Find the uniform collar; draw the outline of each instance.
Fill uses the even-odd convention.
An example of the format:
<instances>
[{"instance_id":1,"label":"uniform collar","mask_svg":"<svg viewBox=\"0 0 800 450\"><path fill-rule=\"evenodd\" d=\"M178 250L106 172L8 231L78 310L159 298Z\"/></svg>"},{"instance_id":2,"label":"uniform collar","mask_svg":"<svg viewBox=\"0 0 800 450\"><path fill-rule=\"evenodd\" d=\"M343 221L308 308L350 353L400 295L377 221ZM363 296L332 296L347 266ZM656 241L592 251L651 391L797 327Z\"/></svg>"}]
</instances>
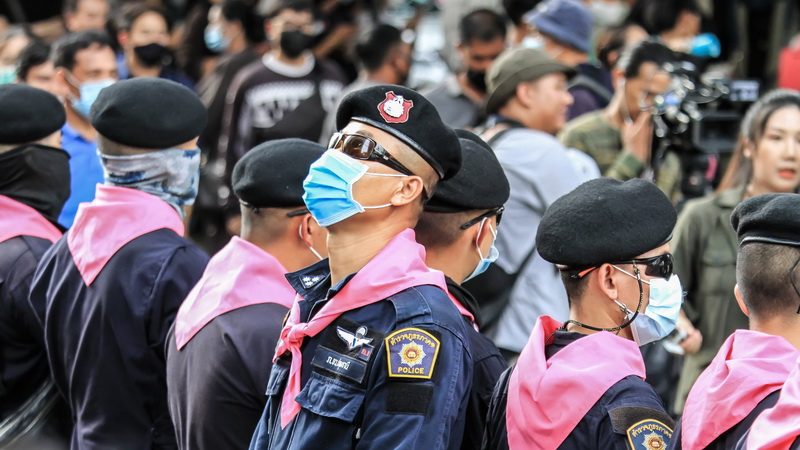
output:
<instances>
[{"instance_id":1,"label":"uniform collar","mask_svg":"<svg viewBox=\"0 0 800 450\"><path fill-rule=\"evenodd\" d=\"M727 208L733 208L741 202L743 198L746 187L746 184L739 187L734 188L726 190L720 193L717 197L716 202L719 206Z\"/></svg>"}]
</instances>

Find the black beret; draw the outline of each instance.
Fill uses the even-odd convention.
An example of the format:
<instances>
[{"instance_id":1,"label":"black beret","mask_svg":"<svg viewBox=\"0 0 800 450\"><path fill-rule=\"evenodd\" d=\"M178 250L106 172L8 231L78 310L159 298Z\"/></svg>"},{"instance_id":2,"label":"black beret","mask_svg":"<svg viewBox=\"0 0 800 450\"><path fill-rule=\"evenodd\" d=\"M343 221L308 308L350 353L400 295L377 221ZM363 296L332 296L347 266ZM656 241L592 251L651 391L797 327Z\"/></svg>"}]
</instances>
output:
<instances>
[{"instance_id":1,"label":"black beret","mask_svg":"<svg viewBox=\"0 0 800 450\"><path fill-rule=\"evenodd\" d=\"M556 200L546 211L538 227L536 242L539 254L549 262L570 267L588 267L605 263L629 260L669 242L677 219L676 210L668 198L652 183L638 178L624 182L608 178L600 178L585 182L569 193Z\"/></svg>"},{"instance_id":2,"label":"black beret","mask_svg":"<svg viewBox=\"0 0 800 450\"><path fill-rule=\"evenodd\" d=\"M461 163L461 156L458 140L451 128L443 123L435 107L424 97L415 91L405 87L394 85L380 85L352 92L343 98L336 115L336 126L340 131L352 120L378 128L389 133L410 147L435 169L441 179L451 178L458 170Z\"/></svg>"},{"instance_id":3,"label":"black beret","mask_svg":"<svg viewBox=\"0 0 800 450\"><path fill-rule=\"evenodd\" d=\"M425 206L425 211L448 213L476 210L491 209L503 206L510 196L510 186L503 169L490 146L473 133L465 130L454 130L461 144L462 158L461 169L454 177L438 184L432 197Z\"/></svg>"},{"instance_id":4,"label":"black beret","mask_svg":"<svg viewBox=\"0 0 800 450\"><path fill-rule=\"evenodd\" d=\"M756 196L743 201L734 210L731 216L731 224L737 233L740 244L753 242L793 246L800 246L800 194L774 193Z\"/></svg>"},{"instance_id":5,"label":"black beret","mask_svg":"<svg viewBox=\"0 0 800 450\"><path fill-rule=\"evenodd\" d=\"M0 86L0 144L20 144L38 141L52 134L61 128L66 120L66 114L63 106L55 96L46 91L23 84L5 84Z\"/></svg>"},{"instance_id":6,"label":"black beret","mask_svg":"<svg viewBox=\"0 0 800 450\"><path fill-rule=\"evenodd\" d=\"M90 110L89 120L98 133L115 142L127 146L144 149L166 149L189 141L199 136L204 129L207 119L206 108L194 92L179 84L165 79L150 77L144 77L120 81L102 90Z\"/></svg>"},{"instance_id":7,"label":"black beret","mask_svg":"<svg viewBox=\"0 0 800 450\"><path fill-rule=\"evenodd\" d=\"M244 155L235 165L232 175L232 184L234 192L240 200L254 207L284 207L305 206L302 197L304 192L303 183L309 172L309 166L323 155L326 148L316 143L301 139L292 138L265 142L255 147Z\"/></svg>"}]
</instances>

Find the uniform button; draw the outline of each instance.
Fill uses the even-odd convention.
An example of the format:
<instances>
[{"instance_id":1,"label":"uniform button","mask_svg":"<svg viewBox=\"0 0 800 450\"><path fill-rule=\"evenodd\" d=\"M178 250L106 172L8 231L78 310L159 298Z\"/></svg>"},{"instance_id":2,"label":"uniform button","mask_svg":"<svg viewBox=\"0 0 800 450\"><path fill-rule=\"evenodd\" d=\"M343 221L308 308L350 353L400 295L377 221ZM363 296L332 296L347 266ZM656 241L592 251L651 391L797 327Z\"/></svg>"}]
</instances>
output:
<instances>
[{"instance_id":1,"label":"uniform button","mask_svg":"<svg viewBox=\"0 0 800 450\"><path fill-rule=\"evenodd\" d=\"M337 405L335 399L331 398L327 403L328 408L331 410L333 410Z\"/></svg>"},{"instance_id":2,"label":"uniform button","mask_svg":"<svg viewBox=\"0 0 800 450\"><path fill-rule=\"evenodd\" d=\"M311 396L311 401L315 403L319 400L319 394L318 392L314 392Z\"/></svg>"}]
</instances>

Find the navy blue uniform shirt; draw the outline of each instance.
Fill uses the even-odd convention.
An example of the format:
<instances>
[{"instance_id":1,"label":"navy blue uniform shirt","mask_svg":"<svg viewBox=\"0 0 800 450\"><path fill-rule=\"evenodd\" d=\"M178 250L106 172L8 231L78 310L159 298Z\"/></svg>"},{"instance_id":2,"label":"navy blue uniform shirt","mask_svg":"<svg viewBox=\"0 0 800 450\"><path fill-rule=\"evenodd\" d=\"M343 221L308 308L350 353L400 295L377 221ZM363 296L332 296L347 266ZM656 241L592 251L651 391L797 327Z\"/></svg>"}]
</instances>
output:
<instances>
[{"instance_id":1,"label":"navy blue uniform shirt","mask_svg":"<svg viewBox=\"0 0 800 450\"><path fill-rule=\"evenodd\" d=\"M45 341L55 383L68 400L75 419L71 448L92 449L139 450L176 447L175 436L167 405L164 347L168 331L180 305L203 272L209 256L170 229L159 229L133 239L114 254L90 286L86 285L73 260L65 236L46 253L37 270L31 292L31 302L46 302Z\"/></svg>"},{"instance_id":2,"label":"navy blue uniform shirt","mask_svg":"<svg viewBox=\"0 0 800 450\"><path fill-rule=\"evenodd\" d=\"M643 420L654 416L659 418L668 426L673 426L672 421L665 412L662 400L649 384L637 376L628 376L615 384L597 401L558 448L563 450L574 449L610 449L627 450L632 448L629 442L628 430L630 426L636 423L638 415ZM496 387L492 398L483 445L483 449L509 449L508 444L505 414L510 376L516 366L512 366L501 377ZM544 348L548 359L568 345L584 336L578 332L556 331L550 344ZM634 439L634 450L649 450L638 440ZM666 448L671 448L669 438L672 436L659 436ZM558 408L559 404L553 404L552 408Z\"/></svg>"},{"instance_id":3,"label":"navy blue uniform shirt","mask_svg":"<svg viewBox=\"0 0 800 450\"><path fill-rule=\"evenodd\" d=\"M280 424L280 408L292 357L286 353L274 363L267 389L267 405L250 444L250 449L344 449L359 448L380 449L401 448L409 450L459 449L464 430L465 411L472 380L473 361L467 338L467 324L445 292L437 287L425 285L407 289L380 301L345 313L317 335L304 341L302 348L301 390L295 400L301 405L300 413L282 430ZM305 300L300 303L300 320L305 322L345 285L352 275L330 290L330 274L326 260L286 276L290 283ZM401 342L417 346L416 351L404 355L432 367L431 379L390 377L391 361L398 361ZM386 338L395 331L412 327L418 335L434 336L439 342L436 356L431 347L405 340L389 345L388 359ZM435 365L429 365L435 356Z\"/></svg>"}]
</instances>

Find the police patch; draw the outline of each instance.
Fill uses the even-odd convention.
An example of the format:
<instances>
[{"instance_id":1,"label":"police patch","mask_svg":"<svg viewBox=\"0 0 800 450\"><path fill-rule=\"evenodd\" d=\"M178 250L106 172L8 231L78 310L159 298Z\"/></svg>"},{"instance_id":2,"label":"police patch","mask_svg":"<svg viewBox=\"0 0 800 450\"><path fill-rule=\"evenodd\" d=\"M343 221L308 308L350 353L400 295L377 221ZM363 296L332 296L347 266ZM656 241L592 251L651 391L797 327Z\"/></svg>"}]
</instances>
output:
<instances>
[{"instance_id":1,"label":"police patch","mask_svg":"<svg viewBox=\"0 0 800 450\"><path fill-rule=\"evenodd\" d=\"M429 332L416 328L405 328L388 335L385 339L389 377L431 379L440 347L440 341Z\"/></svg>"},{"instance_id":2,"label":"police patch","mask_svg":"<svg viewBox=\"0 0 800 450\"><path fill-rule=\"evenodd\" d=\"M668 448L673 432L671 428L658 420L652 419L649 419L638 422L627 429L627 435L631 450L664 450Z\"/></svg>"}]
</instances>

